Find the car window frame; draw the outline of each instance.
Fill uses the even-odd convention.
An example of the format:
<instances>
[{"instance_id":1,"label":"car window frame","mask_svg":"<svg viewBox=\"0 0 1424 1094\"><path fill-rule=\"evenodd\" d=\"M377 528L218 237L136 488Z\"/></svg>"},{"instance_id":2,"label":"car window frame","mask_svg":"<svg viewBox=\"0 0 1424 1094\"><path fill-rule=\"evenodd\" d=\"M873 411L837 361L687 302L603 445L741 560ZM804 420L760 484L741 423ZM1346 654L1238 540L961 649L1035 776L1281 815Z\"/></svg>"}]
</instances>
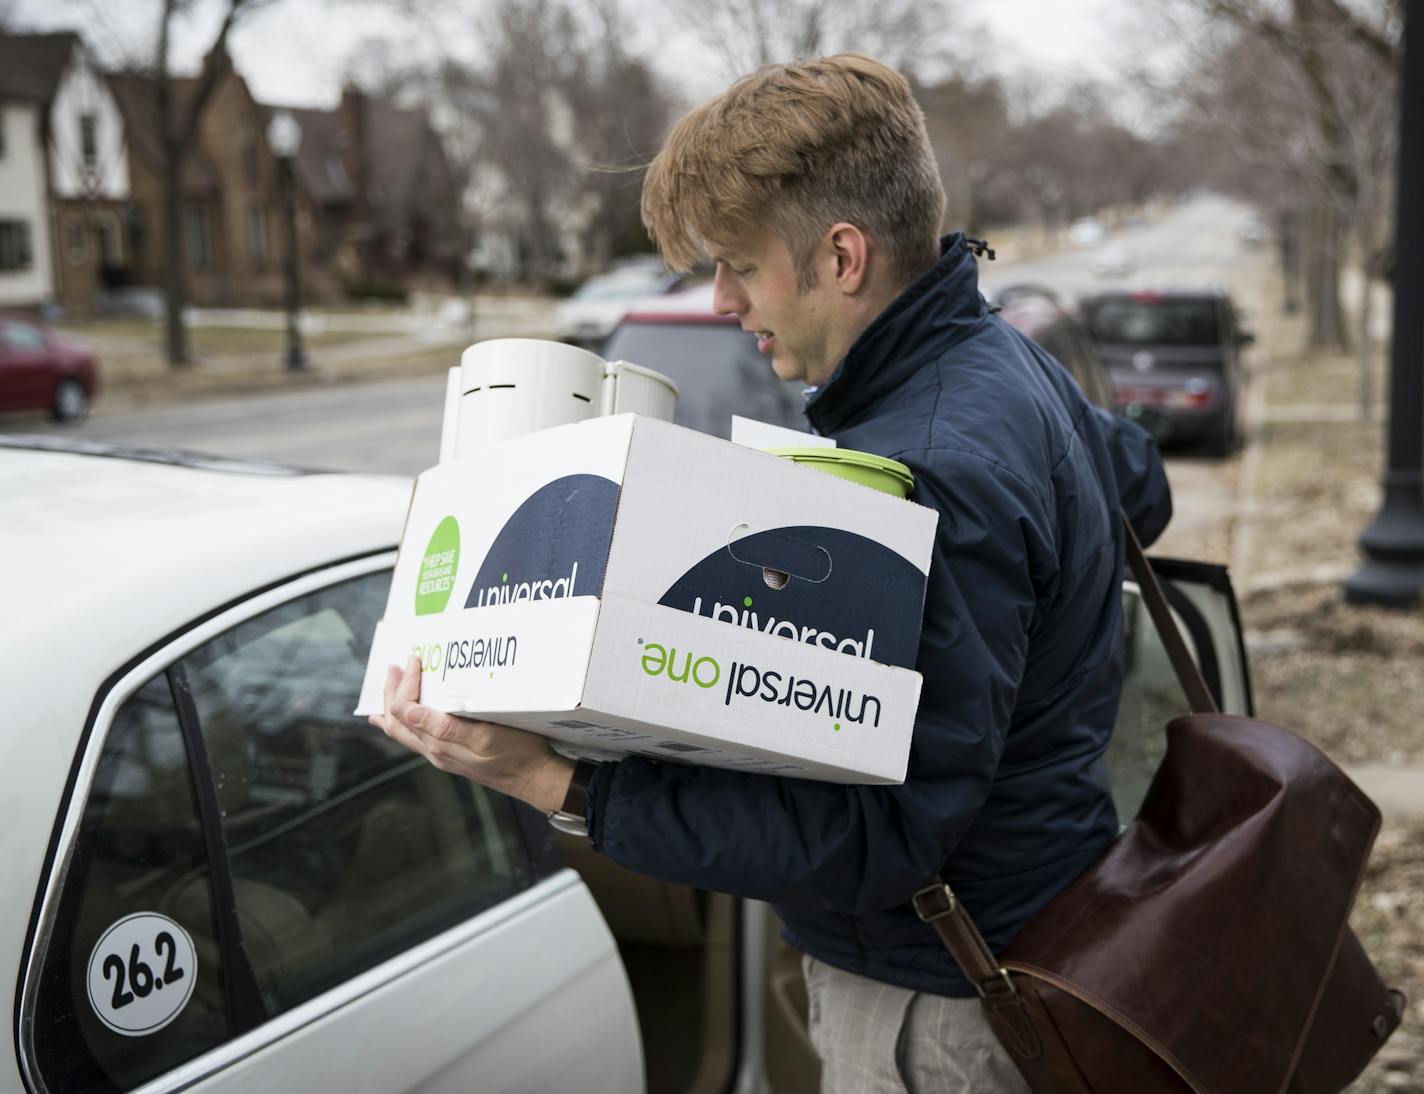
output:
<instances>
[{"instance_id":1,"label":"car window frame","mask_svg":"<svg viewBox=\"0 0 1424 1094\"><path fill-rule=\"evenodd\" d=\"M38 1068L35 1038L36 997L61 898L73 861L84 812L104 748L119 710L153 677L168 675L193 652L220 635L265 612L325 588L394 567L398 552L392 548L309 569L269 584L198 617L147 648L98 686L60 805L22 953L15 1033L21 1076L27 1091L50 1091ZM516 803L515 811L530 873L530 885L500 902L424 940L281 1013L146 1081L138 1088L148 1092L180 1089L218 1072L338 1010L362 996L490 930L539 900L565 866L542 813ZM202 818L206 839L209 819L204 810ZM185 748L190 747L188 727L184 726ZM212 787L198 790L199 799Z\"/></svg>"}]
</instances>

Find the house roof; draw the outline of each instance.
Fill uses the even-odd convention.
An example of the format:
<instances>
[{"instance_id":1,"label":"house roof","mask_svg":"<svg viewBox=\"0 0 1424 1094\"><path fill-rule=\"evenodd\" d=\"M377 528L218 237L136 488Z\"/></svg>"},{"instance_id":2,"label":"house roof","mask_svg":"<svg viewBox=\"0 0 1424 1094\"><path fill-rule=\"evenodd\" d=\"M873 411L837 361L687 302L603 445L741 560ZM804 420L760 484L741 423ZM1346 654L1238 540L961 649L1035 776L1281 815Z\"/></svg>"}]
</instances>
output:
<instances>
[{"instance_id":1,"label":"house roof","mask_svg":"<svg viewBox=\"0 0 1424 1094\"><path fill-rule=\"evenodd\" d=\"M71 31L43 34L14 34L0 33L0 99L11 99L47 102L55 95L60 78L72 52L80 42L78 33Z\"/></svg>"},{"instance_id":2,"label":"house roof","mask_svg":"<svg viewBox=\"0 0 1424 1094\"><path fill-rule=\"evenodd\" d=\"M343 154L345 146L339 112L304 108L273 108L266 108L269 115L284 109L294 117L301 126L302 138L295 165L298 176L305 191L320 204L339 204L349 202L355 197L355 185L348 172Z\"/></svg>"},{"instance_id":3,"label":"house roof","mask_svg":"<svg viewBox=\"0 0 1424 1094\"><path fill-rule=\"evenodd\" d=\"M129 152L156 174L161 174L164 162L156 79L145 73L124 72L108 74L108 83L123 116ZM194 142L185 154L182 172L182 190L187 195L209 195L219 189L218 174L198 143ZM190 103L198 83L197 78L173 78L171 82L176 107L181 111Z\"/></svg>"},{"instance_id":4,"label":"house roof","mask_svg":"<svg viewBox=\"0 0 1424 1094\"><path fill-rule=\"evenodd\" d=\"M383 101L363 96L356 111L270 106L264 108L268 115L281 111L289 112L302 127L302 139L295 166L304 190L321 204L344 204L356 199L360 180L351 176L349 155L353 148L364 148L364 175L371 220L379 231L397 231L406 225L412 203L417 200L423 174L433 169L426 144L433 139L424 109L398 107ZM353 113L361 115L366 132L363 145L348 131Z\"/></svg>"}]
</instances>

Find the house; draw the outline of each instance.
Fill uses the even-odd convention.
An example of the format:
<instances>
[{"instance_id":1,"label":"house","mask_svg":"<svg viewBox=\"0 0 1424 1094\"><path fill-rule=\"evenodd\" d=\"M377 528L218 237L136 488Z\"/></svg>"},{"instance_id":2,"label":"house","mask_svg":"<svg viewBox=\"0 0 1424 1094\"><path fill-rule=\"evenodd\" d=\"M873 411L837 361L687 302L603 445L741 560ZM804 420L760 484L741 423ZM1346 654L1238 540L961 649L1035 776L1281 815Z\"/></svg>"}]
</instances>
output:
<instances>
[{"instance_id":1,"label":"house","mask_svg":"<svg viewBox=\"0 0 1424 1094\"><path fill-rule=\"evenodd\" d=\"M72 47L74 34L12 35L0 35L0 307L37 307L53 299L53 251L48 214L48 173L45 154L46 112L54 87L53 76Z\"/></svg>"},{"instance_id":2,"label":"house","mask_svg":"<svg viewBox=\"0 0 1424 1094\"><path fill-rule=\"evenodd\" d=\"M187 301L199 305L279 305L284 289L285 236L282 231L284 203L280 164L269 149L266 136L267 110L253 99L245 81L228 65L206 104L193 140L183 156L179 177L179 230ZM146 73L122 73L109 76L126 125L131 162L131 198L127 232L134 259L134 283L158 288L164 286L168 236L164 181L167 161L156 78ZM297 190L297 226L305 295L316 298L334 296L338 282L317 264L310 201ZM174 117L186 117L200 84L198 78L170 78Z\"/></svg>"},{"instance_id":3,"label":"house","mask_svg":"<svg viewBox=\"0 0 1424 1094\"><path fill-rule=\"evenodd\" d=\"M463 254L459 190L441 142L423 110L402 108L348 88L335 111L285 107L301 126L303 137L295 164L300 184L316 215L317 260L338 271L347 287L373 289L427 283L447 284L458 276Z\"/></svg>"},{"instance_id":4,"label":"house","mask_svg":"<svg viewBox=\"0 0 1424 1094\"><path fill-rule=\"evenodd\" d=\"M23 99L34 105L32 149L42 167L41 216L29 237L33 261L25 287L0 292L11 302L53 302L68 310L91 310L105 291L124 284L128 276L130 255L126 235L129 189L128 162L123 120L107 81L77 34L64 32L38 35L0 35L0 93L0 99ZM32 202L34 188L16 189L8 178L0 190L11 200L23 194ZM8 260L13 263L18 251L11 245Z\"/></svg>"}]
</instances>

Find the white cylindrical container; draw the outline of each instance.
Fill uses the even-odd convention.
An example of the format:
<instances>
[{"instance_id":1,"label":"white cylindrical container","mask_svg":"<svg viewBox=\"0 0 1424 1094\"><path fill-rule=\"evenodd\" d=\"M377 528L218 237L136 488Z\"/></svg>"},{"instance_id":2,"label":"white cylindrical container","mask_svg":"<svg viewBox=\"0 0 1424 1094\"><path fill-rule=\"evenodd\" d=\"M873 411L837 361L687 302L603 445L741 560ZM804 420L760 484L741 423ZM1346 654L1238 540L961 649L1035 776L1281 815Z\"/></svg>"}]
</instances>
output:
<instances>
[{"instance_id":1,"label":"white cylindrical container","mask_svg":"<svg viewBox=\"0 0 1424 1094\"><path fill-rule=\"evenodd\" d=\"M605 362L597 354L563 343L533 339L496 339L473 344L462 353L460 407L455 448L456 457L465 457L507 439L544 428L584 420L598 415L602 409Z\"/></svg>"},{"instance_id":2,"label":"white cylindrical container","mask_svg":"<svg viewBox=\"0 0 1424 1094\"><path fill-rule=\"evenodd\" d=\"M460 403L462 393L461 370L459 366L448 369L446 391L443 409L439 463L445 463L455 458L457 446Z\"/></svg>"},{"instance_id":3,"label":"white cylindrical container","mask_svg":"<svg viewBox=\"0 0 1424 1094\"><path fill-rule=\"evenodd\" d=\"M667 421L673 421L678 391L676 384L668 377L653 370L624 361L608 363L604 385L603 414L614 414L632 412Z\"/></svg>"}]
</instances>

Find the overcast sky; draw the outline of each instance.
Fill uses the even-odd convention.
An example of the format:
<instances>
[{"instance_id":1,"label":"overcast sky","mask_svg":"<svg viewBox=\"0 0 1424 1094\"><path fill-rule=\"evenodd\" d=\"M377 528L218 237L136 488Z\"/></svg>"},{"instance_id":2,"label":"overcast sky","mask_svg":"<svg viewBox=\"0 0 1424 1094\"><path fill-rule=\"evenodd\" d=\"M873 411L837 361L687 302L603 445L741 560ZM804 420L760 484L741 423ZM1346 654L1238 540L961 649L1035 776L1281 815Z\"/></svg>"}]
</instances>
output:
<instances>
[{"instance_id":1,"label":"overcast sky","mask_svg":"<svg viewBox=\"0 0 1424 1094\"><path fill-rule=\"evenodd\" d=\"M384 38L396 49L405 41L448 41L460 31L462 10L478 13L483 4L445 4L439 28L426 27L423 35L378 3L366 5L345 0L278 0L247 18L232 37L232 52L237 66L260 101L292 105L331 106L336 102L350 53L363 39ZM1000 73L1032 72L1054 84L1083 76L1110 77L1119 58L1121 31L1131 9L1131 0L960 0L957 10L992 33L996 46L984 66ZM12 13L23 25L40 29L79 27L95 42L125 41L130 51L151 50L158 3L135 0L12 0ZM680 35L657 0L630 0L629 10L648 10L633 46L651 53L654 42L665 75L682 85L688 98L701 99L722 87L721 75L705 70L696 41ZM180 21L174 53L177 68L193 70L216 32L221 8L212 0L200 0L196 14Z\"/></svg>"}]
</instances>

